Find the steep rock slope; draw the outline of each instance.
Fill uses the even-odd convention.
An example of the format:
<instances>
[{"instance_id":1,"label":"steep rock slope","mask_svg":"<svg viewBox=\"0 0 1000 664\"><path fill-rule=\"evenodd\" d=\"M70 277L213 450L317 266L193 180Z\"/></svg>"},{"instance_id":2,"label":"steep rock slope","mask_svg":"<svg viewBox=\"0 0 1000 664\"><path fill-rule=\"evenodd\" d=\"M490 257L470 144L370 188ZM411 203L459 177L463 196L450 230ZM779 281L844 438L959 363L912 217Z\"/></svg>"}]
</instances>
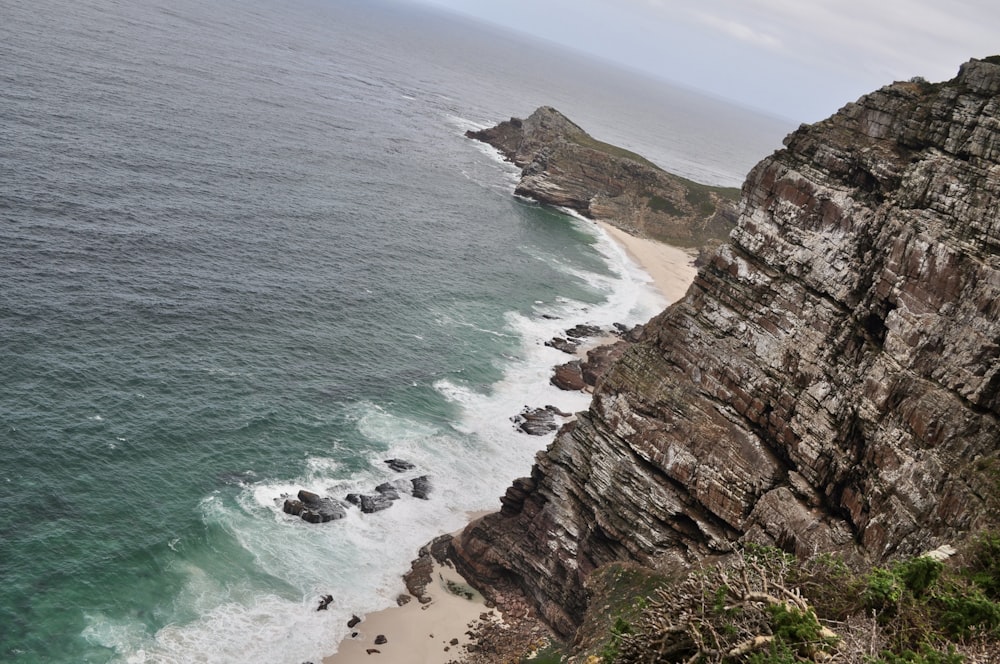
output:
<instances>
[{"instance_id":1,"label":"steep rock slope","mask_svg":"<svg viewBox=\"0 0 1000 664\"><path fill-rule=\"evenodd\" d=\"M543 203L571 209L589 218L606 221L634 234L682 246L697 246L726 237L735 225L737 190L702 185L665 171L638 155L596 140L554 108L541 106L526 119L513 118L492 128L466 132L467 136L487 143L498 149L506 159L522 168L522 177L514 193Z\"/></svg>"},{"instance_id":2,"label":"steep rock slope","mask_svg":"<svg viewBox=\"0 0 1000 664\"><path fill-rule=\"evenodd\" d=\"M632 560L651 565L682 564L728 550L740 540L772 543L803 555L828 549L879 560L949 541L995 520L1000 468L1000 65L973 59L948 84L897 83L864 97L823 122L801 128L786 138L786 148L756 165L744 185L738 226L682 299L648 324L646 340L631 347L598 386L592 404L538 457L530 478L518 479L503 498L503 510L472 523L454 543L454 554L464 573L483 586L517 584L537 603L548 622L564 636L578 627L586 604L583 582L592 569L614 560Z\"/></svg>"}]
</instances>

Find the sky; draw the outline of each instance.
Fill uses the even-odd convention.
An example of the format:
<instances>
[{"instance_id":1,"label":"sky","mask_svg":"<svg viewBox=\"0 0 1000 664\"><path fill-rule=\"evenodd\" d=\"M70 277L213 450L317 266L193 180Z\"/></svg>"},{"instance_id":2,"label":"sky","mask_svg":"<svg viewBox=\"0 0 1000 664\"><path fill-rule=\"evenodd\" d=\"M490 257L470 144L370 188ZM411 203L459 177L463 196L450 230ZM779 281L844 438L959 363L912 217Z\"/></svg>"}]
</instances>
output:
<instances>
[{"instance_id":1,"label":"sky","mask_svg":"<svg viewBox=\"0 0 1000 664\"><path fill-rule=\"evenodd\" d=\"M808 123L828 117L845 104L890 82L919 76L933 82L951 79L966 60L1000 54L1000 2L991 0L631 0L411 0L419 4L431 5L550 41L786 119Z\"/></svg>"}]
</instances>

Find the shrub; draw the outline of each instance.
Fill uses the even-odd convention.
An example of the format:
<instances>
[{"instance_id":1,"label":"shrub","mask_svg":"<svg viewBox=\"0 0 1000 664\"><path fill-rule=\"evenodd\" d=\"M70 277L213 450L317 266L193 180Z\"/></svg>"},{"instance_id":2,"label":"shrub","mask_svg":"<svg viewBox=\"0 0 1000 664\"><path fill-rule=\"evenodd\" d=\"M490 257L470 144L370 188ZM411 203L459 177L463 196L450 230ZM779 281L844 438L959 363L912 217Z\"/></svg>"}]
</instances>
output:
<instances>
[{"instance_id":1,"label":"shrub","mask_svg":"<svg viewBox=\"0 0 1000 664\"><path fill-rule=\"evenodd\" d=\"M864 594L864 601L867 608L879 612L889 612L894 613L903 595L904 585L897 574L888 569L876 567L869 574Z\"/></svg>"},{"instance_id":2,"label":"shrub","mask_svg":"<svg viewBox=\"0 0 1000 664\"><path fill-rule=\"evenodd\" d=\"M983 590L987 597L996 601L1000 601L1000 534L994 533L984 533L975 540L970 556L970 560L967 570L967 574L972 581Z\"/></svg>"},{"instance_id":3,"label":"shrub","mask_svg":"<svg viewBox=\"0 0 1000 664\"><path fill-rule=\"evenodd\" d=\"M921 556L899 563L894 569L895 573L899 576L906 588L917 597L923 596L928 589L938 580L944 567L942 562L927 556Z\"/></svg>"},{"instance_id":4,"label":"shrub","mask_svg":"<svg viewBox=\"0 0 1000 664\"><path fill-rule=\"evenodd\" d=\"M889 652L884 652L876 659L872 660L870 664L963 664L965 658L956 652L953 646L949 646L947 652L942 652L924 644L919 651L907 650L900 654L896 654Z\"/></svg>"}]
</instances>

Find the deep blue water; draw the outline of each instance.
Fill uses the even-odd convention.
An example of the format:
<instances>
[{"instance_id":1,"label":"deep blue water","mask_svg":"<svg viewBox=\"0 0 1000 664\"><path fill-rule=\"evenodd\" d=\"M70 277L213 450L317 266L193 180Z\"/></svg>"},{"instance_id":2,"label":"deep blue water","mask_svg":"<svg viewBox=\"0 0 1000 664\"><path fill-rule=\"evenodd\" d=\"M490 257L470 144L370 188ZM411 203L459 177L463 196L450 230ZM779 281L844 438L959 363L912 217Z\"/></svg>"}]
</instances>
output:
<instances>
[{"instance_id":1,"label":"deep blue water","mask_svg":"<svg viewBox=\"0 0 1000 664\"><path fill-rule=\"evenodd\" d=\"M462 132L553 104L599 138L634 149L673 171L710 183L738 185L749 166L774 148L789 127L698 95L416 8L385 2L292 1L43 0L3 4L0 35L0 660L16 662L299 662L333 652L348 616L388 605L402 588L398 577L423 541L461 526L470 510L493 509L510 480L527 473L534 453L549 441L515 433L507 419L526 404L582 409L587 399L548 387L549 368L566 357L540 343L575 323L642 322L666 304L625 256L589 225L513 198L513 170ZM279 496L304 488L341 495L393 478L382 459L405 457L435 481L431 501L405 497L385 512L314 527L281 513ZM329 612L315 612L316 599L329 592L337 598Z\"/></svg>"}]
</instances>

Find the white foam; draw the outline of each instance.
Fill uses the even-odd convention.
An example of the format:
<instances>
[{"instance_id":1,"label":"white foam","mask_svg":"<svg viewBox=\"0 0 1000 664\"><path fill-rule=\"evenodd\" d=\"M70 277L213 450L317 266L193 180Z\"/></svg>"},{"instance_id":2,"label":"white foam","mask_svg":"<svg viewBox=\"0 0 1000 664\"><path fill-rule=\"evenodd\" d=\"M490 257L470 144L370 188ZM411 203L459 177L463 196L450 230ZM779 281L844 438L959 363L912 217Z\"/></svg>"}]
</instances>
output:
<instances>
[{"instance_id":1,"label":"white foam","mask_svg":"<svg viewBox=\"0 0 1000 664\"><path fill-rule=\"evenodd\" d=\"M550 442L555 434L536 437L517 432L509 419L525 406L553 405L567 413L582 410L589 404L589 394L559 390L549 383L552 367L571 358L543 343L580 322L610 328L613 323L635 324L646 320L665 306L664 299L620 247L590 221L579 219L573 222L595 237L595 247L607 262L611 275L593 274L564 263L557 266L593 290L605 302L592 305L563 297L535 302L531 315L509 312L498 330L484 327L475 310L443 309L435 314L442 327L462 326L492 337L518 341L515 351L497 361L502 377L489 386L464 384L460 374L437 380L433 388L457 409L459 416L450 423L434 424L395 412L391 405L365 401L353 404L345 415L367 444L351 447L368 449L366 464L359 468L320 453L306 459L301 476L257 481L243 487L235 501L220 493L207 496L200 505L205 524L226 531L253 560L257 580L223 581L214 572L178 553L177 569L187 581L174 606L184 607L176 621L149 635L140 622L115 622L102 615L88 616L85 638L113 649L127 662L267 662L295 664L333 653L346 632L349 618L389 606L404 589L400 578L421 545L439 534L460 529L469 512L499 508L499 499L514 478L528 474L536 453ZM405 491L389 510L365 516L352 506L344 519L326 524L308 524L281 511L282 498L303 488L339 498L351 492L371 492L378 483L429 474L434 484L430 500L419 500ZM383 459L399 457L417 465L411 473L393 473ZM330 593L335 599L326 611L315 611L319 598ZM178 539L170 541L170 550L186 549ZM536 258L552 263L553 257L539 254Z\"/></svg>"},{"instance_id":2,"label":"white foam","mask_svg":"<svg viewBox=\"0 0 1000 664\"><path fill-rule=\"evenodd\" d=\"M488 157L489 161L486 165L479 160L467 163L462 171L463 176L479 185L504 195L512 194L521 177L521 168L505 159L499 150L484 142L476 140L470 140L465 143L479 154ZM463 134L469 130L478 131L494 125L477 122L453 115L446 115L448 123L455 127Z\"/></svg>"}]
</instances>

